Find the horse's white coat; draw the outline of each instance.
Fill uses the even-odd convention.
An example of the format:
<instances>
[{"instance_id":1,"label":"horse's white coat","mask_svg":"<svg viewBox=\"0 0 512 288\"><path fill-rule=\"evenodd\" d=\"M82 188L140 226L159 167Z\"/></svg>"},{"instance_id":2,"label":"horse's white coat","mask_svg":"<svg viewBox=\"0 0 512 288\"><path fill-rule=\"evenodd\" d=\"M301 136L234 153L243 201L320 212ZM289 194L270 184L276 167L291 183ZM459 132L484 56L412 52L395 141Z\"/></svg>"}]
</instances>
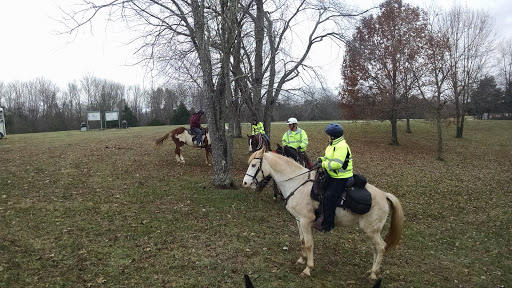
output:
<instances>
[{"instance_id":1,"label":"horse's white coat","mask_svg":"<svg viewBox=\"0 0 512 288\"><path fill-rule=\"evenodd\" d=\"M312 225L315 219L314 211L320 203L309 198L312 185L311 181L301 186L307 179L308 173L298 177L293 177L309 170L289 158L273 153L265 153L263 149L252 154L249 160L249 166L243 181L243 187L256 188L253 176L260 182L264 176L271 175L281 191L286 200L294 190L294 194L288 199L286 208L297 220L301 244L302 255L296 262L307 265L301 275L310 276L310 271L314 267L313 254L314 243L313 242ZM366 187L372 196L372 208L368 213L361 215L339 208L336 211L335 226L350 226L359 223L359 227L364 231L371 241L374 256L372 268L370 272L370 280L376 280L384 252L395 247L401 237L403 222L403 211L400 203L396 197L377 188L369 183ZM385 242L380 234L390 210L388 200L392 203L393 210L391 226ZM260 166L262 171L254 175ZM312 171L310 177L314 178L315 172Z\"/></svg>"}]
</instances>

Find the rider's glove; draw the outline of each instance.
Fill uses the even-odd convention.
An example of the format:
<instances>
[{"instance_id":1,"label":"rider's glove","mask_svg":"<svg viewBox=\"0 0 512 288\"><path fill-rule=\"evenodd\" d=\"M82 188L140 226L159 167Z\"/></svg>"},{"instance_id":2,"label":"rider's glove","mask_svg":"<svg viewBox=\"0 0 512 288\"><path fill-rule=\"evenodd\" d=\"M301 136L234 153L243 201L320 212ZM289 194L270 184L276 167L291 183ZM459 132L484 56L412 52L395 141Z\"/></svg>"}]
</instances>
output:
<instances>
[{"instance_id":1,"label":"rider's glove","mask_svg":"<svg viewBox=\"0 0 512 288\"><path fill-rule=\"evenodd\" d=\"M316 162L315 163L312 168L314 169L318 169L322 167L322 159L318 158Z\"/></svg>"}]
</instances>

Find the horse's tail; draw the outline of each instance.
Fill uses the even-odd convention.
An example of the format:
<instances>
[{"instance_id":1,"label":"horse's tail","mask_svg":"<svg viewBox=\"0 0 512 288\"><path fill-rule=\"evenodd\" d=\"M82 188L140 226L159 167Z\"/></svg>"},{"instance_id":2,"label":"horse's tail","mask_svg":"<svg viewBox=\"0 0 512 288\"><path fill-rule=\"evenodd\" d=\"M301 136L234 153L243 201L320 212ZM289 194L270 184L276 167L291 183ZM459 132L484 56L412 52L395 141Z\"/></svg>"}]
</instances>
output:
<instances>
[{"instance_id":1,"label":"horse's tail","mask_svg":"<svg viewBox=\"0 0 512 288\"><path fill-rule=\"evenodd\" d=\"M385 253L395 248L400 240L403 232L404 215L402 206L398 198L390 193L386 193L386 197L389 201L391 205L392 210L392 214L391 219L389 230L384 240L386 242Z\"/></svg>"},{"instance_id":2,"label":"horse's tail","mask_svg":"<svg viewBox=\"0 0 512 288\"><path fill-rule=\"evenodd\" d=\"M155 146L159 146L163 144L163 142L169 138L173 132L174 131L170 131L160 138L156 140L154 144Z\"/></svg>"}]
</instances>

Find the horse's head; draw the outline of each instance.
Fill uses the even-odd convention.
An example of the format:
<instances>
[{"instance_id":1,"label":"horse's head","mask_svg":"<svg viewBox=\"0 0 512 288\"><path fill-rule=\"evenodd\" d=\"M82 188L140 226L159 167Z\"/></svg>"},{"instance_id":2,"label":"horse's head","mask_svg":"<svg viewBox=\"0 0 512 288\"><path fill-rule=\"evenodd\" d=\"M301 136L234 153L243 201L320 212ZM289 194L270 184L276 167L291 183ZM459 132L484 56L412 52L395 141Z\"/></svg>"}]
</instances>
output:
<instances>
[{"instance_id":1,"label":"horse's head","mask_svg":"<svg viewBox=\"0 0 512 288\"><path fill-rule=\"evenodd\" d=\"M248 138L249 152L255 152L258 145L255 135L247 135Z\"/></svg>"},{"instance_id":2,"label":"horse's head","mask_svg":"<svg viewBox=\"0 0 512 288\"><path fill-rule=\"evenodd\" d=\"M263 163L263 159L265 151L265 146L263 148L253 153L250 157L248 161L249 166L246 172L245 176L243 180L243 186L246 187L256 188L259 183L268 175L268 171L265 171Z\"/></svg>"}]
</instances>

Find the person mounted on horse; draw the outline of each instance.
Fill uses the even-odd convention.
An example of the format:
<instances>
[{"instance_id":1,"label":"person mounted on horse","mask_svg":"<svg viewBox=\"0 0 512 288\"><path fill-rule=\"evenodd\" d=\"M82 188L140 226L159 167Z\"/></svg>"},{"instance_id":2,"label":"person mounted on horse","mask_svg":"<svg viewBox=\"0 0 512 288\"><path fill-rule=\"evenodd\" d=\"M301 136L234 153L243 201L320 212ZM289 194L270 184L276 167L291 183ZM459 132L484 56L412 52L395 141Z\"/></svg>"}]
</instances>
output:
<instances>
[{"instance_id":1,"label":"person mounted on horse","mask_svg":"<svg viewBox=\"0 0 512 288\"><path fill-rule=\"evenodd\" d=\"M309 158L305 151L306 151L308 143L308 137L306 133L302 128L298 128L298 123L297 119L292 117L288 119L286 123L289 125L289 131L285 132L282 138L282 145L291 147L297 150L300 156L304 161L306 168L310 169L312 166Z\"/></svg>"},{"instance_id":2,"label":"person mounted on horse","mask_svg":"<svg viewBox=\"0 0 512 288\"><path fill-rule=\"evenodd\" d=\"M204 111L201 109L195 113L191 116L190 121L190 129L192 133L196 135L196 142L199 148L203 147L202 146L202 134L203 134L201 125L200 120L201 122L201 116L204 115Z\"/></svg>"},{"instance_id":3,"label":"person mounted on horse","mask_svg":"<svg viewBox=\"0 0 512 288\"><path fill-rule=\"evenodd\" d=\"M270 141L269 136L265 133L264 126L262 122L259 122L257 117L253 117L251 123L251 128L252 134L253 136L258 134L259 132L266 142L267 150L270 150Z\"/></svg>"},{"instance_id":4,"label":"person mounted on horse","mask_svg":"<svg viewBox=\"0 0 512 288\"><path fill-rule=\"evenodd\" d=\"M347 185L353 178L353 167L351 151L343 136L345 132L340 124L328 124L325 129L330 144L326 147L324 157L319 157L313 168L325 168L329 179L325 192L323 203L323 211L324 217L320 227L319 223L315 223L315 229L327 232L334 228L335 212L337 206L337 202L340 198Z\"/></svg>"}]
</instances>

